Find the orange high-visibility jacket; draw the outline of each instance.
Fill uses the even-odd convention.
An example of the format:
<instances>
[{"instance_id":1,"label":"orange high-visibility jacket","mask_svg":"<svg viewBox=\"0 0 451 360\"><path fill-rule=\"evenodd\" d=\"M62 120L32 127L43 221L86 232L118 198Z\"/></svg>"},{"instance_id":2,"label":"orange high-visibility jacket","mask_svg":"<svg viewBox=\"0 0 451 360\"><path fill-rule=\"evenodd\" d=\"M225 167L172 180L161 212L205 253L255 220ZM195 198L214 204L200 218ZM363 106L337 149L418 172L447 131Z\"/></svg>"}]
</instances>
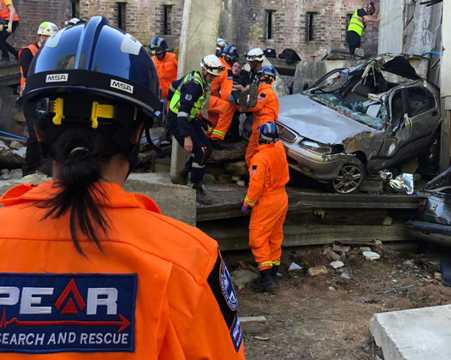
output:
<instances>
[{"instance_id":1,"label":"orange high-visibility jacket","mask_svg":"<svg viewBox=\"0 0 451 360\"><path fill-rule=\"evenodd\" d=\"M80 241L85 257L77 253L71 239L68 214L58 219L42 219L46 211L35 206L37 202L53 197L57 190L55 182L51 181L40 185L20 185L12 189L1 198L0 221L0 357L10 360L23 359L79 359L83 357L91 359L244 359L243 339L237 313L238 302L229 274L220 256L217 243L199 230L161 214L156 204L146 196L126 192L116 184L100 183L101 187L108 196L108 200L97 197L96 201L102 204L111 222L112 227L107 237L101 240L104 253L80 234Z\"/></svg>"},{"instance_id":2,"label":"orange high-visibility jacket","mask_svg":"<svg viewBox=\"0 0 451 360\"><path fill-rule=\"evenodd\" d=\"M224 93L228 87L233 86L233 76L230 80L231 67L223 57L219 57L220 60L225 69L211 84L211 96L221 97L225 100L229 101L228 94L226 98L222 97L227 95ZM231 87L230 90L231 92Z\"/></svg>"},{"instance_id":3,"label":"orange high-visibility jacket","mask_svg":"<svg viewBox=\"0 0 451 360\"><path fill-rule=\"evenodd\" d=\"M23 50L26 49L30 50L31 53L33 57L34 58L36 54L39 50L39 47L35 44L31 44L20 50L19 55L19 60L20 62L20 57ZM24 74L24 71L22 65L20 65L21 79L20 86L20 90L19 95L21 96L23 91L25 87L26 78L27 74Z\"/></svg>"},{"instance_id":4,"label":"orange high-visibility jacket","mask_svg":"<svg viewBox=\"0 0 451 360\"><path fill-rule=\"evenodd\" d=\"M168 95L168 91L172 82L177 80L177 76L178 62L175 54L166 52L165 56L161 62L154 55L152 58L157 70L158 75L162 92L161 98L166 99Z\"/></svg>"},{"instance_id":5,"label":"orange high-visibility jacket","mask_svg":"<svg viewBox=\"0 0 451 360\"><path fill-rule=\"evenodd\" d=\"M276 193L285 190L285 186L289 180L289 169L284 149L280 142L275 143L277 144L270 144L258 145L256 154L252 158L249 169L250 175L250 181L248 191L245 199L244 204L248 206L254 206L258 201L262 197ZM274 209L266 209L270 211Z\"/></svg>"},{"instance_id":6,"label":"orange high-visibility jacket","mask_svg":"<svg viewBox=\"0 0 451 360\"><path fill-rule=\"evenodd\" d=\"M257 104L256 106L248 109L247 112L254 112L253 131L257 131L257 127L268 122L274 122L278 117L280 108L277 96L273 90L272 85L268 84L261 84L259 87L259 92Z\"/></svg>"},{"instance_id":7,"label":"orange high-visibility jacket","mask_svg":"<svg viewBox=\"0 0 451 360\"><path fill-rule=\"evenodd\" d=\"M10 13L11 13L8 7L8 6L4 0L0 0L0 19L9 20L10 20ZM19 21L19 17L17 13L16 13L14 17L13 21ZM9 4L11 4L11 1L9 1Z\"/></svg>"}]
</instances>

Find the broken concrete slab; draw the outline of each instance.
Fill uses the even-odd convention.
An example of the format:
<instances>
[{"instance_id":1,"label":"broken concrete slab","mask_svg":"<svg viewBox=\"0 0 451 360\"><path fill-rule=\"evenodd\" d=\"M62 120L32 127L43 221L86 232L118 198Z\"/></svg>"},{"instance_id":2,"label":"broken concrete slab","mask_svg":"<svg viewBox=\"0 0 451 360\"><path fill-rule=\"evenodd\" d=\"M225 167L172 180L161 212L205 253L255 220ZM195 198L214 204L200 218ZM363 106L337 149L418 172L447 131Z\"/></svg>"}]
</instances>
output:
<instances>
[{"instance_id":1,"label":"broken concrete slab","mask_svg":"<svg viewBox=\"0 0 451 360\"><path fill-rule=\"evenodd\" d=\"M249 175L248 171L248 167L246 161L244 160L239 160L241 161L229 162L225 163L224 166L227 171L231 174L235 176L245 176Z\"/></svg>"},{"instance_id":2,"label":"broken concrete slab","mask_svg":"<svg viewBox=\"0 0 451 360\"><path fill-rule=\"evenodd\" d=\"M243 332L247 335L256 335L263 334L267 333L268 328L267 319L263 316L259 316L255 317L240 317L240 325L242 326Z\"/></svg>"},{"instance_id":3,"label":"broken concrete slab","mask_svg":"<svg viewBox=\"0 0 451 360\"><path fill-rule=\"evenodd\" d=\"M235 143L233 147L229 149L225 150L214 150L209 160L209 161L214 162L221 162L244 159L246 150L248 143L244 141L242 141L238 143Z\"/></svg>"},{"instance_id":4,"label":"broken concrete slab","mask_svg":"<svg viewBox=\"0 0 451 360\"><path fill-rule=\"evenodd\" d=\"M384 355L384 360L423 360L427 359L442 360L447 360L451 359L451 305L440 306L376 314L370 321L370 330L375 339L377 345L381 347Z\"/></svg>"},{"instance_id":5,"label":"broken concrete slab","mask_svg":"<svg viewBox=\"0 0 451 360\"><path fill-rule=\"evenodd\" d=\"M186 223L193 226L196 225L196 191L189 186L175 185L171 183L168 174L154 173L143 173L141 174L131 174L125 184L124 189L128 192L134 192L143 194L153 199L160 208L163 214Z\"/></svg>"},{"instance_id":6,"label":"broken concrete slab","mask_svg":"<svg viewBox=\"0 0 451 360\"><path fill-rule=\"evenodd\" d=\"M318 267L313 267L308 269L308 274L311 276L316 276L326 274L328 273L327 268L324 266L316 266Z\"/></svg>"},{"instance_id":7,"label":"broken concrete slab","mask_svg":"<svg viewBox=\"0 0 451 360\"><path fill-rule=\"evenodd\" d=\"M250 271L246 269L239 269L232 272L231 275L232 282L235 288L239 290L243 289L245 286L251 283L259 278L259 275L254 272Z\"/></svg>"}]
</instances>

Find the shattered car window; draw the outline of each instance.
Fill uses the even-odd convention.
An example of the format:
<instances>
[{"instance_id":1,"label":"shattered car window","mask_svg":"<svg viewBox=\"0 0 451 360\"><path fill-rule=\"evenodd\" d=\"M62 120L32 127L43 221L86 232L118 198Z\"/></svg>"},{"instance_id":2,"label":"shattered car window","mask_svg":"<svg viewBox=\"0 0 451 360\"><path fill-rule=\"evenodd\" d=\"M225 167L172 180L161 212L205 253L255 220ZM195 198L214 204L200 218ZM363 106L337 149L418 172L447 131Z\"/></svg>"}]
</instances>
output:
<instances>
[{"instance_id":1,"label":"shattered car window","mask_svg":"<svg viewBox=\"0 0 451 360\"><path fill-rule=\"evenodd\" d=\"M369 126L378 130L382 130L387 122L388 120L388 113L385 105L370 100L362 103L362 102L349 103L345 101L338 96L333 94L305 94L311 99L333 109L341 114L354 120Z\"/></svg>"}]
</instances>

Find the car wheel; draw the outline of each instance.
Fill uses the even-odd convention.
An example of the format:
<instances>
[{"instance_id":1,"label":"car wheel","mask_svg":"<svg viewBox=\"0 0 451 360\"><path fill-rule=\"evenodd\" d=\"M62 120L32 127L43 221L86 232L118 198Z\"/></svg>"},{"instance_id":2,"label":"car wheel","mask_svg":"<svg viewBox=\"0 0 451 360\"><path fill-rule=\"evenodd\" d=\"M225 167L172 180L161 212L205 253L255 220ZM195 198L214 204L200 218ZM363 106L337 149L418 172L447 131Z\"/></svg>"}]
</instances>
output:
<instances>
[{"instance_id":1,"label":"car wheel","mask_svg":"<svg viewBox=\"0 0 451 360\"><path fill-rule=\"evenodd\" d=\"M366 172L365 166L363 164L359 159L355 158L349 160L342 166L336 179L332 180L331 185L334 192L342 194L349 194L355 192L360 186L365 178Z\"/></svg>"}]
</instances>

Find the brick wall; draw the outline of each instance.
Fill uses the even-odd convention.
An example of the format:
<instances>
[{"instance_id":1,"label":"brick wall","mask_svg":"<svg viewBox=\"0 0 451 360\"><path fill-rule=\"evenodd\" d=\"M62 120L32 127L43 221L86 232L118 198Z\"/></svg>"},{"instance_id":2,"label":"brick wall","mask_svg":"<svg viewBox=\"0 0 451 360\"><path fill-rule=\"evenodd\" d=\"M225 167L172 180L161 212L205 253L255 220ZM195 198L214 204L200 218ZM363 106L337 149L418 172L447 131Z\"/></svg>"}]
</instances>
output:
<instances>
[{"instance_id":1,"label":"brick wall","mask_svg":"<svg viewBox=\"0 0 451 360\"><path fill-rule=\"evenodd\" d=\"M70 16L71 6L71 1L55 0L13 0L13 3L19 15L19 26L16 31L12 34L8 40L9 43L18 49L28 45L38 40L37 31L40 24L45 21L49 21L53 22L58 26L63 26L65 20Z\"/></svg>"},{"instance_id":2,"label":"brick wall","mask_svg":"<svg viewBox=\"0 0 451 360\"><path fill-rule=\"evenodd\" d=\"M353 13L355 9L364 5L366 1L356 0L224 0L221 16L219 36L225 38L228 42L237 46L240 52L244 52L254 47L275 48L278 53L287 48L293 48L304 59L320 59L332 48L346 48L346 34L348 15ZM163 35L171 48L177 47L180 35L183 6L183 0L120 0L125 6L125 30L133 35L147 46L154 35ZM36 40L36 32L39 24L43 21L53 21L59 26L63 26L64 20L72 16L72 0L13 0L21 19L20 26L10 39L13 45L20 48ZM98 14L106 16L114 26L118 26L118 0L83 0L75 1L79 4L77 8L81 17L86 18ZM377 53L378 24L369 23L363 38L363 47L367 55ZM273 11L272 39L267 39L267 14L268 10ZM168 6L168 34L164 36L164 5ZM309 26L309 12L313 14L313 40L308 40ZM378 8L379 1L375 0Z\"/></svg>"},{"instance_id":3,"label":"brick wall","mask_svg":"<svg viewBox=\"0 0 451 360\"><path fill-rule=\"evenodd\" d=\"M253 47L270 48L275 48L278 53L287 48L293 48L304 59L320 59L332 48L347 49L346 38L346 32L348 24L348 15L353 13L358 8L363 6L366 2L361 0L339 0L333 1L325 0L237 0L235 13L236 19L236 33L233 39L226 39L238 46L239 52L244 52ZM362 45L367 55L377 54L378 25L370 22L365 30ZM266 39L267 13L268 9L274 11L275 25L275 31L272 39ZM313 40L308 40L309 26L309 12L313 13ZM222 21L220 29L220 35L230 33L222 24L228 22ZM378 9L379 1L375 1Z\"/></svg>"}]
</instances>

